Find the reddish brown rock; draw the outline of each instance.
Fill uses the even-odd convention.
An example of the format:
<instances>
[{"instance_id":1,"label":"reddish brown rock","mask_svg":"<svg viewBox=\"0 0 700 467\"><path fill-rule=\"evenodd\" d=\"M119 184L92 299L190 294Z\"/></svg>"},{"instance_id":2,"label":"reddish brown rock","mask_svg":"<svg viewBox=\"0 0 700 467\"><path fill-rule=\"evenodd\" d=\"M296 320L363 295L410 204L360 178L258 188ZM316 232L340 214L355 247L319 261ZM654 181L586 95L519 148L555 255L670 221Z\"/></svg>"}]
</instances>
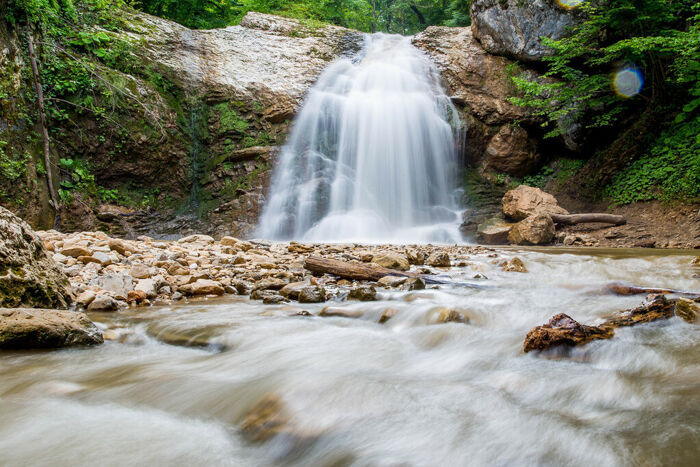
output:
<instances>
[{"instance_id":1,"label":"reddish brown rock","mask_svg":"<svg viewBox=\"0 0 700 467\"><path fill-rule=\"evenodd\" d=\"M548 323L542 326L538 326L529 331L525 339L524 346L524 351L529 352L533 350L543 350L558 346L572 346L581 345L596 339L609 339L615 334L612 328L595 327L583 325L579 323L564 313L560 313L552 318Z\"/></svg>"}]
</instances>

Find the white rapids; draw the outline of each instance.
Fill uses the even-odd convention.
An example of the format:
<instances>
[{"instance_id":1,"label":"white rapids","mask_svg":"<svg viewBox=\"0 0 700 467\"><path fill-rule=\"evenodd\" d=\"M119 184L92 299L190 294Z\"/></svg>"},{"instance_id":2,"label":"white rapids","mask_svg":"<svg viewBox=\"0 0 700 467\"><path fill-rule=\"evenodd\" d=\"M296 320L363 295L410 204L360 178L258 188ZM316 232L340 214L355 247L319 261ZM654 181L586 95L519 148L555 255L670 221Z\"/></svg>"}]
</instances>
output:
<instances>
[{"instance_id":1,"label":"white rapids","mask_svg":"<svg viewBox=\"0 0 700 467\"><path fill-rule=\"evenodd\" d=\"M364 54L359 60L341 59L330 66L310 91L274 171L270 192L257 233L259 237L271 239L298 239L310 241L415 242L459 242L456 195L457 153L455 141L458 134L459 121L455 108L440 86L438 72L427 58L411 44L409 37L376 34L367 37Z\"/></svg>"}]
</instances>

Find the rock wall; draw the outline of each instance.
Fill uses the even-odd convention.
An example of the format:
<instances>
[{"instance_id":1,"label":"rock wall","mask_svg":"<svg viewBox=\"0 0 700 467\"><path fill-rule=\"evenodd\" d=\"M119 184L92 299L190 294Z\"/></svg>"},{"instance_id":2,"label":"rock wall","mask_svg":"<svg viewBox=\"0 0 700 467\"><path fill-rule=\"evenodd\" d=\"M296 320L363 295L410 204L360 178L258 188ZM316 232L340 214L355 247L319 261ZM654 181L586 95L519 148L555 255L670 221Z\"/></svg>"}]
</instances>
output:
<instances>
[{"instance_id":1,"label":"rock wall","mask_svg":"<svg viewBox=\"0 0 700 467\"><path fill-rule=\"evenodd\" d=\"M475 37L486 51L493 54L507 56L517 60L529 62L539 61L545 56L551 53L551 49L542 44L542 37L558 40L566 36L568 29L575 25L579 18L577 11L573 6L582 2L574 0L473 0L471 4L472 29Z\"/></svg>"},{"instance_id":2,"label":"rock wall","mask_svg":"<svg viewBox=\"0 0 700 467\"><path fill-rule=\"evenodd\" d=\"M467 127L466 152L467 162L484 170L519 176L525 175L537 166L540 157L537 151L537 140L528 133L537 126L538 121L526 109L511 104L507 99L516 93L510 77L527 71L511 60L487 53L475 39L471 28L436 27L432 26L414 37L413 44L427 53L441 72L447 90L460 110Z\"/></svg>"}]
</instances>

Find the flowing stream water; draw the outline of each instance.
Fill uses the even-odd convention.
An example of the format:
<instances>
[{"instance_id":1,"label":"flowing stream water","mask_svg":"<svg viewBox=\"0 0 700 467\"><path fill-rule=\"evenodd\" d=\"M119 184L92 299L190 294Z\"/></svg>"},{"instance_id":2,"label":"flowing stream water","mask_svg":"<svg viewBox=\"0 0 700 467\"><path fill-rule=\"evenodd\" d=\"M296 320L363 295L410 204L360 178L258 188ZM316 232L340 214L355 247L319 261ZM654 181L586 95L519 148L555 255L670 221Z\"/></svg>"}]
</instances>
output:
<instances>
[{"instance_id":1,"label":"flowing stream water","mask_svg":"<svg viewBox=\"0 0 700 467\"><path fill-rule=\"evenodd\" d=\"M459 131L459 121L455 108L440 86L438 72L429 60L411 44L408 37L376 34L367 37L363 55L355 60L343 59L332 64L322 75L309 93L275 169L269 195L258 229L258 236L267 239L301 239L313 241L415 242L424 241L454 242L459 240L455 195L457 172L455 141Z\"/></svg>"},{"instance_id":2,"label":"flowing stream water","mask_svg":"<svg viewBox=\"0 0 700 467\"><path fill-rule=\"evenodd\" d=\"M613 279L651 286L698 289L691 266L692 252L653 252L637 250L497 250L500 259L517 254L531 271L525 274L503 272L488 255L469 257L469 266L449 270L453 280L468 280L478 271L486 275L492 288L480 290L449 286L413 292L380 290L380 301L368 303L339 301L329 305L362 312L358 319L295 316L299 305L264 305L246 298L217 300L128 312L90 315L94 320L123 334L122 342L108 342L97 348L39 352L3 352L0 362L0 466L150 465L187 466L319 465L324 466L599 465L690 466L700 458L700 331L679 318L617 330L614 339L594 342L565 354L522 354L522 342L528 330L562 311L589 325L615 311L639 305L643 297L604 296L599 286ZM239 430L246 413L268 394L277 394L290 415L294 431L309 441L297 444L292 437L280 437L263 444L247 442ZM429 324L437 306L456 308L470 317L469 323ZM164 344L172 339L209 341L209 348L193 348ZM389 306L399 312L386 324L378 324L379 315ZM315 314L324 305L302 305Z\"/></svg>"}]
</instances>

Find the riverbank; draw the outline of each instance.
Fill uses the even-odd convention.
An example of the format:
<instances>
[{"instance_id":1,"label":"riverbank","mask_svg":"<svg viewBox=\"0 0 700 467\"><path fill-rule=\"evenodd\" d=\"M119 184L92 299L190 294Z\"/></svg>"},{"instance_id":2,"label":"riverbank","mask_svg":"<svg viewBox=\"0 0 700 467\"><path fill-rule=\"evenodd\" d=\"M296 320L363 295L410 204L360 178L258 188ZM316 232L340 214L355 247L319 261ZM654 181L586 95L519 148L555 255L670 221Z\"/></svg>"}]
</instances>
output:
<instances>
[{"instance_id":1,"label":"riverbank","mask_svg":"<svg viewBox=\"0 0 700 467\"><path fill-rule=\"evenodd\" d=\"M67 275L76 295L75 307L91 311L114 311L136 306L167 305L175 302L227 295L240 295L269 304L292 302L319 303L340 299L368 301L375 300L378 289L394 289L415 290L439 286L418 277L386 277L379 280L351 280L312 272L304 265L307 258L314 256L341 261L347 264L367 265L387 268L395 273L437 278L458 268L460 280L476 284L487 284L491 271L526 272L528 266L517 259L518 249L497 249L483 246L387 245L274 243L241 240L226 236L219 241L207 235L193 235L174 241L159 241L144 236L135 241L112 238L101 232L88 232L65 234L54 231L37 232L61 270Z\"/></svg>"}]
</instances>

